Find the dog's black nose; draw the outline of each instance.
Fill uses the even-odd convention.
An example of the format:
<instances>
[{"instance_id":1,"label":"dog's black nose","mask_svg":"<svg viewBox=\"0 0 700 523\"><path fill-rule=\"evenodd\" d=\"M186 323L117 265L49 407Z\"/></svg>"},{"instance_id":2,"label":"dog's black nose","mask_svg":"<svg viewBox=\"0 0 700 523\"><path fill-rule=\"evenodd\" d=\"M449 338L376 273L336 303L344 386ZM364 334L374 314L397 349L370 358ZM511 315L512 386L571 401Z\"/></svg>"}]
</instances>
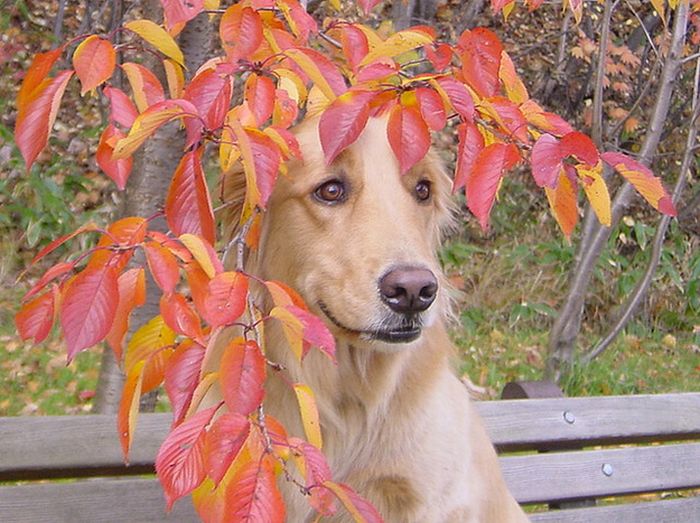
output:
<instances>
[{"instance_id":1,"label":"dog's black nose","mask_svg":"<svg viewBox=\"0 0 700 523\"><path fill-rule=\"evenodd\" d=\"M398 313L407 314L422 312L431 306L436 296L438 287L436 276L430 270L423 268L397 267L386 274L379 280L379 289L382 300L393 310Z\"/></svg>"}]
</instances>

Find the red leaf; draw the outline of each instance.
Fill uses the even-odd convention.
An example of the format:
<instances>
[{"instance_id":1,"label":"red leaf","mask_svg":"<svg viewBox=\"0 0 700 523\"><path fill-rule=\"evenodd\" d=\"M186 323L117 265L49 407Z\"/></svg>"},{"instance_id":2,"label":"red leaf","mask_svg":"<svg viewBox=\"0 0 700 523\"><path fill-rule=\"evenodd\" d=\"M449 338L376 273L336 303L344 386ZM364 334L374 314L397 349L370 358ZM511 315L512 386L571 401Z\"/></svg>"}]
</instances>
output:
<instances>
[{"instance_id":1,"label":"red leaf","mask_svg":"<svg viewBox=\"0 0 700 523\"><path fill-rule=\"evenodd\" d=\"M247 418L235 412L227 412L219 417L212 425L207 434L203 452L205 470L216 486L221 481L233 461L243 446L250 432L250 424Z\"/></svg>"},{"instance_id":2,"label":"red leaf","mask_svg":"<svg viewBox=\"0 0 700 523\"><path fill-rule=\"evenodd\" d=\"M399 70L399 67L396 62L390 59L381 57L364 66L360 67L356 76L356 82L359 83L376 82L385 80L397 74ZM384 93L374 93L380 96Z\"/></svg>"},{"instance_id":3,"label":"red leaf","mask_svg":"<svg viewBox=\"0 0 700 523\"><path fill-rule=\"evenodd\" d=\"M97 165L103 170L108 177L114 181L119 190L124 190L133 166L133 157L117 159L113 159L114 144L120 139L127 136L110 123L104 130L100 138L95 156Z\"/></svg>"},{"instance_id":4,"label":"red leaf","mask_svg":"<svg viewBox=\"0 0 700 523\"><path fill-rule=\"evenodd\" d=\"M232 521L241 521L273 523L285 523L285 506L277 486L272 466L266 459L250 461L239 470L233 478L227 490L226 509L227 516Z\"/></svg>"},{"instance_id":5,"label":"red leaf","mask_svg":"<svg viewBox=\"0 0 700 523\"><path fill-rule=\"evenodd\" d=\"M635 160L621 153L607 152L601 155L602 159L611 166L630 183L632 184L642 197L646 200L656 209L665 214L672 216L676 216L677 212L672 200L664 188L659 178L655 176L651 170L646 166Z\"/></svg>"},{"instance_id":6,"label":"red leaf","mask_svg":"<svg viewBox=\"0 0 700 523\"><path fill-rule=\"evenodd\" d=\"M527 122L517 106L509 100L503 97L493 97L486 102L494 109L500 121L498 123L503 126L505 131L524 143L530 142Z\"/></svg>"},{"instance_id":7,"label":"red leaf","mask_svg":"<svg viewBox=\"0 0 700 523\"><path fill-rule=\"evenodd\" d=\"M54 284L51 290L32 300L24 304L20 310L15 316L15 323L22 340L34 339L34 343L39 343L46 339L51 330L55 317L55 307L58 296L58 287Z\"/></svg>"},{"instance_id":8,"label":"red leaf","mask_svg":"<svg viewBox=\"0 0 700 523\"><path fill-rule=\"evenodd\" d=\"M271 79L265 76L260 76L256 74L251 74L247 79L245 84L244 97L255 118L257 126L262 126L272 115L275 97L275 85Z\"/></svg>"},{"instance_id":9,"label":"red leaf","mask_svg":"<svg viewBox=\"0 0 700 523\"><path fill-rule=\"evenodd\" d=\"M418 87L415 91L416 96L422 117L432 131L438 131L443 129L447 122L446 114L444 104L442 98L435 90L424 87Z\"/></svg>"},{"instance_id":10,"label":"red leaf","mask_svg":"<svg viewBox=\"0 0 700 523\"><path fill-rule=\"evenodd\" d=\"M471 176L467 179L466 188L467 205L470 210L478 219L483 230L487 230L489 225L489 216L502 178L506 171L518 162L520 158L516 145L501 143L493 143L482 150L478 156Z\"/></svg>"},{"instance_id":11,"label":"red leaf","mask_svg":"<svg viewBox=\"0 0 700 523\"><path fill-rule=\"evenodd\" d=\"M147 229L148 223L144 218L136 217L127 217L112 223L101 237L88 263L88 267L101 267L105 265L110 264L116 267L117 271L121 271L129 261L133 255L133 249L130 247L135 247L144 240ZM120 247L117 251L109 248L114 246Z\"/></svg>"},{"instance_id":12,"label":"red leaf","mask_svg":"<svg viewBox=\"0 0 700 523\"><path fill-rule=\"evenodd\" d=\"M436 71L442 71L450 65L453 53L451 46L445 43L426 45L424 49L426 56L433 66Z\"/></svg>"},{"instance_id":13,"label":"red leaf","mask_svg":"<svg viewBox=\"0 0 700 523\"><path fill-rule=\"evenodd\" d=\"M208 282L208 296L205 302L206 313L205 318L209 324L215 327L232 324L242 315L245 310L248 290L248 278L244 274L237 272L223 272L218 274Z\"/></svg>"},{"instance_id":14,"label":"red leaf","mask_svg":"<svg viewBox=\"0 0 700 523\"><path fill-rule=\"evenodd\" d=\"M216 231L210 197L201 163L203 148L200 147L185 154L178 165L170 185L165 205L166 219L171 230L178 236L186 233L200 235L213 245L215 241Z\"/></svg>"},{"instance_id":15,"label":"red leaf","mask_svg":"<svg viewBox=\"0 0 700 523\"><path fill-rule=\"evenodd\" d=\"M323 113L319 122L319 135L327 164L331 163L337 155L350 145L355 142L366 126L369 115L369 103L374 97L376 93L368 91L356 91L350 90L337 97Z\"/></svg>"},{"instance_id":16,"label":"red leaf","mask_svg":"<svg viewBox=\"0 0 700 523\"><path fill-rule=\"evenodd\" d=\"M164 292L169 293L173 292L179 280L179 266L177 260L169 249L154 241L146 241L143 245L149 269L156 283Z\"/></svg>"},{"instance_id":17,"label":"red leaf","mask_svg":"<svg viewBox=\"0 0 700 523\"><path fill-rule=\"evenodd\" d=\"M51 281L73 270L77 262L60 262L47 270L46 272L39 280L23 297L23 301L27 300L38 293L40 291Z\"/></svg>"},{"instance_id":18,"label":"red leaf","mask_svg":"<svg viewBox=\"0 0 700 523\"><path fill-rule=\"evenodd\" d=\"M457 127L459 141L457 163L453 187L453 193L466 185L468 180L472 173L478 156L485 146L484 139L477 127L472 121L465 121Z\"/></svg>"},{"instance_id":19,"label":"red leaf","mask_svg":"<svg viewBox=\"0 0 700 523\"><path fill-rule=\"evenodd\" d=\"M202 11L204 4L204 0L161 0L163 7L167 28L171 28L177 24L186 22L194 18Z\"/></svg>"},{"instance_id":20,"label":"red leaf","mask_svg":"<svg viewBox=\"0 0 700 523\"><path fill-rule=\"evenodd\" d=\"M345 57L352 70L356 71L357 67L364 58L369 53L369 46L367 38L364 32L353 24L343 24L340 28L340 40Z\"/></svg>"},{"instance_id":21,"label":"red leaf","mask_svg":"<svg viewBox=\"0 0 700 523\"><path fill-rule=\"evenodd\" d=\"M138 111L129 97L121 90L117 88L109 86L105 86L103 92L110 102L110 121L118 123L126 128L130 128L138 115Z\"/></svg>"},{"instance_id":22,"label":"red leaf","mask_svg":"<svg viewBox=\"0 0 700 523\"><path fill-rule=\"evenodd\" d=\"M295 37L302 42L306 43L310 34L314 34L318 33L318 27L316 22L313 17L309 15L304 7L296 0L275 0L276 5L280 10L285 18Z\"/></svg>"},{"instance_id":23,"label":"red leaf","mask_svg":"<svg viewBox=\"0 0 700 523\"><path fill-rule=\"evenodd\" d=\"M32 265L53 251L67 241L84 232L89 232L98 230L97 226L92 223L88 223L71 232L56 239L51 242L46 246L32 259L31 264Z\"/></svg>"},{"instance_id":24,"label":"red leaf","mask_svg":"<svg viewBox=\"0 0 700 523\"><path fill-rule=\"evenodd\" d=\"M332 480L332 475L328 464L324 455L319 449L307 442L297 438L291 438L289 443L293 450L301 454L304 460L305 486L310 490L311 496L309 502L317 511L326 516L332 515L335 511L332 494L330 490L322 485L327 481Z\"/></svg>"},{"instance_id":25,"label":"red leaf","mask_svg":"<svg viewBox=\"0 0 700 523\"><path fill-rule=\"evenodd\" d=\"M319 88L328 99L332 101L338 96L347 90L344 78L337 66L326 56L310 48L293 48L285 50L285 54L297 64L303 71Z\"/></svg>"},{"instance_id":26,"label":"red leaf","mask_svg":"<svg viewBox=\"0 0 700 523\"><path fill-rule=\"evenodd\" d=\"M115 268L110 266L88 267L69 282L64 290L64 295L60 308L60 319L67 346L68 360L72 360L76 353L90 347L103 340L108 333L114 319L118 302L118 287L117 272Z\"/></svg>"},{"instance_id":27,"label":"red leaf","mask_svg":"<svg viewBox=\"0 0 700 523\"><path fill-rule=\"evenodd\" d=\"M231 100L232 93L231 78L220 74L215 69L206 69L194 77L185 90L183 98L191 102L196 108L200 116L204 119L206 127L210 129L216 129L221 126Z\"/></svg>"},{"instance_id":28,"label":"red leaf","mask_svg":"<svg viewBox=\"0 0 700 523\"><path fill-rule=\"evenodd\" d=\"M36 90L44 81L47 77L54 64L60 57L63 51L63 45L53 50L35 55L31 64L27 70L17 95L16 100L16 106L19 112L24 110L25 106Z\"/></svg>"},{"instance_id":29,"label":"red leaf","mask_svg":"<svg viewBox=\"0 0 700 523\"><path fill-rule=\"evenodd\" d=\"M235 63L240 59L250 59L255 50L259 47L263 40L263 25L260 17L257 12L249 7L244 7L240 4L235 4L228 8L221 17L219 29L221 41L229 61Z\"/></svg>"},{"instance_id":30,"label":"red leaf","mask_svg":"<svg viewBox=\"0 0 700 523\"><path fill-rule=\"evenodd\" d=\"M465 120L472 121L475 113L475 111L473 99L465 85L451 77L437 78L437 83L447 97L449 102L457 113Z\"/></svg>"},{"instance_id":31,"label":"red leaf","mask_svg":"<svg viewBox=\"0 0 700 523\"><path fill-rule=\"evenodd\" d=\"M160 302L160 310L164 321L173 331L193 339L200 341L203 335L200 323L199 318L186 299L182 294L176 292L162 295Z\"/></svg>"},{"instance_id":32,"label":"red leaf","mask_svg":"<svg viewBox=\"0 0 700 523\"><path fill-rule=\"evenodd\" d=\"M397 105L390 111L387 127L387 132L390 145L399 162L400 174L404 174L427 154L431 143L430 132L417 107Z\"/></svg>"},{"instance_id":33,"label":"red leaf","mask_svg":"<svg viewBox=\"0 0 700 523\"><path fill-rule=\"evenodd\" d=\"M541 187L546 186L552 188L556 187L563 166L562 162L563 158L559 144L559 140L548 134L542 134L533 147L531 154L532 173L537 185Z\"/></svg>"},{"instance_id":34,"label":"red leaf","mask_svg":"<svg viewBox=\"0 0 700 523\"><path fill-rule=\"evenodd\" d=\"M129 317L134 308L142 306L145 302L146 293L144 268L135 268L127 271L118 277L118 290L119 300L115 314L115 318L110 330L106 337L107 341L114 353L117 361L121 361L125 335L128 329Z\"/></svg>"},{"instance_id":35,"label":"red leaf","mask_svg":"<svg viewBox=\"0 0 700 523\"><path fill-rule=\"evenodd\" d=\"M29 170L39 154L47 144L49 135L55 121L57 112L64 92L68 82L73 75L73 71L62 71L53 78L44 80L27 96L23 106L19 107L15 128L15 141L25 161L27 171Z\"/></svg>"},{"instance_id":36,"label":"red leaf","mask_svg":"<svg viewBox=\"0 0 700 523\"><path fill-rule=\"evenodd\" d=\"M326 481L323 486L328 488L343 504L348 511L352 515L356 522L371 523L383 523L383 520L377 510L370 503L355 492L347 485L335 483L331 481Z\"/></svg>"},{"instance_id":37,"label":"red leaf","mask_svg":"<svg viewBox=\"0 0 700 523\"><path fill-rule=\"evenodd\" d=\"M530 99L520 105L520 110L523 115L530 124L535 126L541 130L559 137L567 134L573 132L573 128L563 119L556 114L544 111L538 104Z\"/></svg>"},{"instance_id":38,"label":"red leaf","mask_svg":"<svg viewBox=\"0 0 700 523\"><path fill-rule=\"evenodd\" d=\"M116 52L110 42L95 35L91 35L81 42L76 49L72 57L73 64L76 74L80 80L81 86L81 95L96 88L112 76L116 65Z\"/></svg>"},{"instance_id":39,"label":"red leaf","mask_svg":"<svg viewBox=\"0 0 700 523\"><path fill-rule=\"evenodd\" d=\"M177 425L184 417L190 403L200 375L202 362L205 354L205 347L187 340L179 345L167 364L164 375L164 386L173 409L173 426Z\"/></svg>"},{"instance_id":40,"label":"red leaf","mask_svg":"<svg viewBox=\"0 0 700 523\"><path fill-rule=\"evenodd\" d=\"M241 151L242 159L248 183L253 185L257 193L257 200L253 203L265 208L274 188L278 176L281 159L279 148L267 135L255 129L249 129L237 128L236 135ZM250 184L247 189L251 190Z\"/></svg>"},{"instance_id":41,"label":"red leaf","mask_svg":"<svg viewBox=\"0 0 700 523\"><path fill-rule=\"evenodd\" d=\"M303 340L313 346L317 347L329 356L333 361L335 357L335 339L321 319L303 308L293 305L288 305L284 307L291 312L301 323L303 328ZM307 351L303 351L305 356Z\"/></svg>"},{"instance_id":42,"label":"red leaf","mask_svg":"<svg viewBox=\"0 0 700 523\"><path fill-rule=\"evenodd\" d=\"M246 341L238 337L227 346L221 360L219 378L223 397L229 410L246 416L256 409L262 402L264 395L265 366L266 362L257 344L253 340Z\"/></svg>"},{"instance_id":43,"label":"red leaf","mask_svg":"<svg viewBox=\"0 0 700 523\"><path fill-rule=\"evenodd\" d=\"M178 499L192 492L204 479L206 474L203 457L203 452L206 433L205 429L220 406L220 404L195 414L172 431L167 437L159 449L155 462L156 472L163 488L166 499L168 510L172 508L173 503Z\"/></svg>"},{"instance_id":44,"label":"red leaf","mask_svg":"<svg viewBox=\"0 0 700 523\"><path fill-rule=\"evenodd\" d=\"M481 96L487 98L498 94L500 85L498 73L499 73L502 45L495 33L482 27L463 32L457 45L461 51L462 71L465 81Z\"/></svg>"},{"instance_id":45,"label":"red leaf","mask_svg":"<svg viewBox=\"0 0 700 523\"><path fill-rule=\"evenodd\" d=\"M586 135L582 133L574 131L562 137L560 144L561 155L564 158L572 154L577 160L590 166L595 166L598 162L600 157L597 148L591 139Z\"/></svg>"}]
</instances>

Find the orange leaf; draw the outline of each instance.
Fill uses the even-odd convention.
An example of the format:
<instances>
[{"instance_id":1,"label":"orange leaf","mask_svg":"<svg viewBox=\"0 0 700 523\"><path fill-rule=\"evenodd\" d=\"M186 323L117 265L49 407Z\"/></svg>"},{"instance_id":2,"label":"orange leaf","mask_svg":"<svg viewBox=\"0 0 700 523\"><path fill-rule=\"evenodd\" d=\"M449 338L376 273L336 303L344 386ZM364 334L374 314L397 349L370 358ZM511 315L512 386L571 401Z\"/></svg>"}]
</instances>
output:
<instances>
[{"instance_id":1,"label":"orange leaf","mask_svg":"<svg viewBox=\"0 0 700 523\"><path fill-rule=\"evenodd\" d=\"M399 162L400 174L404 174L427 154L431 141L430 132L417 107L409 107L401 105L395 105L390 112L387 125L387 133L390 145Z\"/></svg>"},{"instance_id":2,"label":"orange leaf","mask_svg":"<svg viewBox=\"0 0 700 523\"><path fill-rule=\"evenodd\" d=\"M499 72L499 78L503 83L508 99L517 104L521 104L528 100L529 96L526 88L516 71L513 63L510 57L504 49L501 54L501 58Z\"/></svg>"},{"instance_id":3,"label":"orange leaf","mask_svg":"<svg viewBox=\"0 0 700 523\"><path fill-rule=\"evenodd\" d=\"M55 121L58 109L64 92L68 82L73 75L73 71L62 71L53 78L43 80L23 101L23 105L18 108L18 113L15 125L15 141L25 161L28 172L39 154L47 144L49 135Z\"/></svg>"},{"instance_id":4,"label":"orange leaf","mask_svg":"<svg viewBox=\"0 0 700 523\"><path fill-rule=\"evenodd\" d=\"M55 308L59 295L57 286L53 285L51 290L24 304L20 310L15 316L15 323L22 340L34 339L34 343L39 343L46 339L51 330L55 317Z\"/></svg>"},{"instance_id":5,"label":"orange leaf","mask_svg":"<svg viewBox=\"0 0 700 523\"><path fill-rule=\"evenodd\" d=\"M216 275L209 281L208 288L208 296L205 302L205 309L206 313L205 318L209 324L215 327L232 324L242 315L245 310L248 290L248 278L244 274L237 272L223 272Z\"/></svg>"},{"instance_id":6,"label":"orange leaf","mask_svg":"<svg viewBox=\"0 0 700 523\"><path fill-rule=\"evenodd\" d=\"M224 401L229 410L246 416L255 410L262 402L264 395L265 368L266 362L257 343L251 340L246 341L242 338L236 338L227 346L221 359L219 380Z\"/></svg>"},{"instance_id":7,"label":"orange leaf","mask_svg":"<svg viewBox=\"0 0 700 523\"><path fill-rule=\"evenodd\" d=\"M223 267L214 250L210 243L197 236L187 233L180 236L179 239L182 243L192 255L199 265L209 278L213 278L215 274L217 274L223 271Z\"/></svg>"},{"instance_id":8,"label":"orange leaf","mask_svg":"<svg viewBox=\"0 0 700 523\"><path fill-rule=\"evenodd\" d=\"M565 236L569 239L578 221L577 188L576 184L567 176L562 167L559 174L555 189L545 186L545 190L552 213Z\"/></svg>"},{"instance_id":9,"label":"orange leaf","mask_svg":"<svg viewBox=\"0 0 700 523\"><path fill-rule=\"evenodd\" d=\"M677 213L673 202L664 188L659 178L655 176L649 168L637 161L621 153L607 152L601 155L602 159L613 168L630 183L632 184L642 197L656 209L665 214L676 217Z\"/></svg>"},{"instance_id":10,"label":"orange leaf","mask_svg":"<svg viewBox=\"0 0 700 523\"><path fill-rule=\"evenodd\" d=\"M81 83L81 95L96 88L112 76L116 65L116 53L111 43L95 35L91 35L81 42L76 49L72 58L74 69Z\"/></svg>"},{"instance_id":11,"label":"orange leaf","mask_svg":"<svg viewBox=\"0 0 700 523\"><path fill-rule=\"evenodd\" d=\"M238 4L234 4L225 11L221 18L219 29L220 38L225 52L229 61L234 64L240 59L250 59L263 40L263 25L259 14L252 8Z\"/></svg>"},{"instance_id":12,"label":"orange leaf","mask_svg":"<svg viewBox=\"0 0 700 523\"><path fill-rule=\"evenodd\" d=\"M16 106L19 111L23 111L29 99L31 99L36 90L45 80L54 64L60 57L63 51L63 45L53 50L42 53L38 53L33 59L32 63L26 72L16 98Z\"/></svg>"},{"instance_id":13,"label":"orange leaf","mask_svg":"<svg viewBox=\"0 0 700 523\"><path fill-rule=\"evenodd\" d=\"M139 406L145 361L139 361L131 370L128 374L122 390L122 394L117 417L117 427L121 446L125 461L128 461L128 455L132 441L138 415Z\"/></svg>"},{"instance_id":14,"label":"orange leaf","mask_svg":"<svg viewBox=\"0 0 700 523\"><path fill-rule=\"evenodd\" d=\"M126 75L132 90L134 99L139 112L143 112L152 105L165 100L165 92L160 82L152 71L141 65L136 63L125 63L120 66Z\"/></svg>"},{"instance_id":15,"label":"orange leaf","mask_svg":"<svg viewBox=\"0 0 700 523\"><path fill-rule=\"evenodd\" d=\"M236 473L226 491L226 512L231 521L243 521L273 523L285 523L285 506L277 486L272 465L265 459L259 460L252 460L246 464Z\"/></svg>"},{"instance_id":16,"label":"orange leaf","mask_svg":"<svg viewBox=\"0 0 700 523\"><path fill-rule=\"evenodd\" d=\"M72 360L76 353L90 347L103 340L109 332L115 316L119 297L117 271L113 266L98 266L86 268L66 285L62 302L60 308L60 320L67 346L68 360Z\"/></svg>"},{"instance_id":17,"label":"orange leaf","mask_svg":"<svg viewBox=\"0 0 700 523\"><path fill-rule=\"evenodd\" d=\"M520 105L520 110L527 122L543 131L560 137L573 132L573 128L563 119L556 114L544 111L534 100L530 99Z\"/></svg>"},{"instance_id":18,"label":"orange leaf","mask_svg":"<svg viewBox=\"0 0 700 523\"><path fill-rule=\"evenodd\" d=\"M201 162L203 151L203 146L187 153L181 159L176 169L171 182L165 204L166 219L171 230L178 236L187 233L201 236L211 244L215 243L216 235L216 228L210 196Z\"/></svg>"},{"instance_id":19,"label":"orange leaf","mask_svg":"<svg viewBox=\"0 0 700 523\"><path fill-rule=\"evenodd\" d=\"M173 330L178 333L193 339L202 344L203 331L198 316L184 296L180 293L174 292L175 293L163 294L160 301L160 310L166 324Z\"/></svg>"},{"instance_id":20,"label":"orange leaf","mask_svg":"<svg viewBox=\"0 0 700 523\"><path fill-rule=\"evenodd\" d=\"M118 277L118 290L119 300L115 314L115 318L110 330L106 337L106 340L115 354L117 361L121 361L121 358L125 335L128 329L129 317L134 308L142 306L145 302L146 293L145 280L145 272L143 268L135 268L127 271Z\"/></svg>"}]
</instances>

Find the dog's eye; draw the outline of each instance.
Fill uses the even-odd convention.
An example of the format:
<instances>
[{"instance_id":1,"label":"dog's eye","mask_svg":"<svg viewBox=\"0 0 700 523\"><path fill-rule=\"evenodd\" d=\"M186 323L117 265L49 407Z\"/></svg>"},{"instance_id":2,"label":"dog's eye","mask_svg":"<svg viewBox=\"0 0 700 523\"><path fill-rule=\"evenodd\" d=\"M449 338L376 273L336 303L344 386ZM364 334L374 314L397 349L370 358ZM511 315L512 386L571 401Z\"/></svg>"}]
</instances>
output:
<instances>
[{"instance_id":1,"label":"dog's eye","mask_svg":"<svg viewBox=\"0 0 700 523\"><path fill-rule=\"evenodd\" d=\"M346 189L345 188L345 184L339 180L330 180L320 185L314 192L314 196L320 201L326 203L337 203L342 202L345 198Z\"/></svg>"},{"instance_id":2,"label":"dog's eye","mask_svg":"<svg viewBox=\"0 0 700 523\"><path fill-rule=\"evenodd\" d=\"M420 180L416 185L414 190L415 192L415 196L418 201L425 202L430 198L431 194L431 182L427 180Z\"/></svg>"}]
</instances>

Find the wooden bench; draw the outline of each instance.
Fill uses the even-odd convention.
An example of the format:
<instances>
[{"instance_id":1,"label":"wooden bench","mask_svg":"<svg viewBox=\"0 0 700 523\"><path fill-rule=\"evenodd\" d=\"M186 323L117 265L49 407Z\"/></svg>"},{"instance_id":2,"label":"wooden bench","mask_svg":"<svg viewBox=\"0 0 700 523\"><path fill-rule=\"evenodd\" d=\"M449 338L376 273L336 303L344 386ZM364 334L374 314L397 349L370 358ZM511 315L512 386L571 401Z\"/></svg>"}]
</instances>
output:
<instances>
[{"instance_id":1,"label":"wooden bench","mask_svg":"<svg viewBox=\"0 0 700 523\"><path fill-rule=\"evenodd\" d=\"M533 522L700 522L700 492L691 490L700 487L700 393L675 394L576 398L521 399L477 403L500 454L503 470L514 496L524 505L541 504L544 511L531 514ZM197 521L190 500L180 500L168 516L164 511L164 501L158 482L151 475L157 449L168 429L170 414L146 414L139 419L129 468L122 463L114 417L98 415L12 418L0 418L0 482L0 503L0 522L98 522ZM616 504L601 503L600 499L614 496ZM652 501L639 493L659 493Z\"/></svg>"}]
</instances>

